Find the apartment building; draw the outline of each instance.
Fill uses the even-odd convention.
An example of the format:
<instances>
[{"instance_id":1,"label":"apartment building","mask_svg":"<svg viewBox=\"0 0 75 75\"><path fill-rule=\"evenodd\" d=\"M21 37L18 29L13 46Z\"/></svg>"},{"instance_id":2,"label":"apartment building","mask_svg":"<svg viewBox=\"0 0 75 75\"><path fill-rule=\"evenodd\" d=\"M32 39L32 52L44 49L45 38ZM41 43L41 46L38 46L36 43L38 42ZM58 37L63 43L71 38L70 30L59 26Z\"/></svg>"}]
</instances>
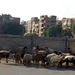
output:
<instances>
[{"instance_id":1,"label":"apartment building","mask_svg":"<svg viewBox=\"0 0 75 75\"><path fill-rule=\"evenodd\" d=\"M0 34L2 31L2 27L3 23L6 23L11 22L20 24L20 18L8 16L2 15L0 15Z\"/></svg>"},{"instance_id":2,"label":"apartment building","mask_svg":"<svg viewBox=\"0 0 75 75\"><path fill-rule=\"evenodd\" d=\"M11 22L12 22L20 24L20 18L13 17L9 16L2 16L2 23Z\"/></svg>"},{"instance_id":3,"label":"apartment building","mask_svg":"<svg viewBox=\"0 0 75 75\"><path fill-rule=\"evenodd\" d=\"M52 16L48 17L47 15L42 15L41 17L40 15L39 24L39 36L42 36L43 35L43 31L47 28L53 25L56 25L56 16Z\"/></svg>"},{"instance_id":4,"label":"apartment building","mask_svg":"<svg viewBox=\"0 0 75 75\"><path fill-rule=\"evenodd\" d=\"M61 20L56 20L56 24L58 24L63 21Z\"/></svg>"},{"instance_id":5,"label":"apartment building","mask_svg":"<svg viewBox=\"0 0 75 75\"><path fill-rule=\"evenodd\" d=\"M25 27L26 31L25 35L31 33L31 20L29 20L28 22L27 20Z\"/></svg>"},{"instance_id":6,"label":"apartment building","mask_svg":"<svg viewBox=\"0 0 75 75\"><path fill-rule=\"evenodd\" d=\"M75 18L63 18L62 21L62 26L63 30L67 29L71 29L72 28L72 24L75 23Z\"/></svg>"},{"instance_id":7,"label":"apartment building","mask_svg":"<svg viewBox=\"0 0 75 75\"><path fill-rule=\"evenodd\" d=\"M32 17L31 20L27 21L25 26L26 30L25 36L26 34L30 34L31 32L31 34L35 33L38 34L39 28L39 19L36 17Z\"/></svg>"},{"instance_id":8,"label":"apartment building","mask_svg":"<svg viewBox=\"0 0 75 75\"><path fill-rule=\"evenodd\" d=\"M43 31L50 26L55 25L56 25L56 16L52 16L48 17L47 15L43 15L39 17L41 18L39 20L38 17L32 17L31 20L27 21L26 24L26 34L32 33L36 33L38 36L42 36L43 35Z\"/></svg>"}]
</instances>

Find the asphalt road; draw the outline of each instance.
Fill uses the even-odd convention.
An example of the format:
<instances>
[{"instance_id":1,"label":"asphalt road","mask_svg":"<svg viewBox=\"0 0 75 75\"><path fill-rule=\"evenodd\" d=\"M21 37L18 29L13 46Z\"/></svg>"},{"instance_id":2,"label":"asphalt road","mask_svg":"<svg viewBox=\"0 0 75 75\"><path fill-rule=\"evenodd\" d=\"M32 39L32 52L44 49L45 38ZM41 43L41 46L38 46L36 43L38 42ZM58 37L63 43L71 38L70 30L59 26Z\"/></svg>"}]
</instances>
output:
<instances>
[{"instance_id":1,"label":"asphalt road","mask_svg":"<svg viewBox=\"0 0 75 75\"><path fill-rule=\"evenodd\" d=\"M0 75L75 75L75 68L47 68L43 66L40 65L38 66L33 65L29 66L25 66L21 64L17 64L19 65L13 63L11 60L7 65L4 60L3 62L2 60L2 63L0 63Z\"/></svg>"}]
</instances>

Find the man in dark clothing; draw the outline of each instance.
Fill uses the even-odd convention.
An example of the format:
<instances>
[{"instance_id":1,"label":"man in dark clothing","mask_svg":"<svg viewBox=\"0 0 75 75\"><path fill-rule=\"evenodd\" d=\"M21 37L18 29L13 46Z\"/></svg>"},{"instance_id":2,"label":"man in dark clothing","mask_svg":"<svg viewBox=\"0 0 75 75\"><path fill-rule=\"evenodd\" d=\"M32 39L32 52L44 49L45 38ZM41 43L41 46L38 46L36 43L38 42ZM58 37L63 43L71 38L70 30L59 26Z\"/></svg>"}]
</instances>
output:
<instances>
[{"instance_id":1,"label":"man in dark clothing","mask_svg":"<svg viewBox=\"0 0 75 75\"><path fill-rule=\"evenodd\" d=\"M68 48L68 51L71 55L72 51L71 48Z\"/></svg>"},{"instance_id":2,"label":"man in dark clothing","mask_svg":"<svg viewBox=\"0 0 75 75\"><path fill-rule=\"evenodd\" d=\"M21 55L22 59L23 57L26 52L27 47L25 46L23 49L23 51Z\"/></svg>"},{"instance_id":3,"label":"man in dark clothing","mask_svg":"<svg viewBox=\"0 0 75 75\"><path fill-rule=\"evenodd\" d=\"M36 46L36 49L39 50L39 46Z\"/></svg>"}]
</instances>

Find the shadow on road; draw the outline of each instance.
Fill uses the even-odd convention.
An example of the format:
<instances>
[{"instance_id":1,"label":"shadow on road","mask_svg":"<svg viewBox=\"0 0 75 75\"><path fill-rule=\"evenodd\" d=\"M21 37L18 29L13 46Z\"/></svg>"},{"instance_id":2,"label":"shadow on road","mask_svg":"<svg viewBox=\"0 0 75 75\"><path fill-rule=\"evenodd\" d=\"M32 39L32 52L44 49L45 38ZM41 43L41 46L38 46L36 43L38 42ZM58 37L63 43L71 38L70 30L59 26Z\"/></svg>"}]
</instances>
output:
<instances>
[{"instance_id":1,"label":"shadow on road","mask_svg":"<svg viewBox=\"0 0 75 75\"><path fill-rule=\"evenodd\" d=\"M63 71L70 70L75 71L75 67L47 67L48 69L58 71L56 70Z\"/></svg>"},{"instance_id":2,"label":"shadow on road","mask_svg":"<svg viewBox=\"0 0 75 75\"><path fill-rule=\"evenodd\" d=\"M27 65L19 64L15 64L14 61L13 63L11 59L7 64L4 60L3 60L1 64L4 65L16 66L20 66L28 68L32 68L43 69L53 70L58 71L56 70L60 71L64 71L69 70L75 71L75 67L69 66L71 67L64 67L66 66L60 67L52 67L40 65L35 64Z\"/></svg>"},{"instance_id":3,"label":"shadow on road","mask_svg":"<svg viewBox=\"0 0 75 75\"><path fill-rule=\"evenodd\" d=\"M9 64L5 63L3 64L5 65L16 66L20 66L28 68L34 68L41 69L45 69L57 71L58 70L59 71L63 71L70 70L75 71L75 67L50 67L46 66L38 65L33 64L29 65L18 64L14 64L8 63Z\"/></svg>"}]
</instances>

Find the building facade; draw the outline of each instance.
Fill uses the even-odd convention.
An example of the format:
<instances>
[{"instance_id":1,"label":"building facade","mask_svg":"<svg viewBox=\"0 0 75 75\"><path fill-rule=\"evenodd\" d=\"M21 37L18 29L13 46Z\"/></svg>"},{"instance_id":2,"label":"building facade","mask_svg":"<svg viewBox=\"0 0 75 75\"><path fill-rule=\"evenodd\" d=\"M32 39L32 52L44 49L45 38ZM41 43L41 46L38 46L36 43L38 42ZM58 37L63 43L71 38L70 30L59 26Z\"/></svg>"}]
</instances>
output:
<instances>
[{"instance_id":1,"label":"building facade","mask_svg":"<svg viewBox=\"0 0 75 75\"><path fill-rule=\"evenodd\" d=\"M42 36L43 35L43 31L50 26L55 25L56 25L56 16L52 16L48 17L47 15L43 15L39 17L41 18L39 20L38 17L32 17L31 20L27 21L26 24L26 34L28 34L33 33L31 34L35 33L39 36Z\"/></svg>"},{"instance_id":2,"label":"building facade","mask_svg":"<svg viewBox=\"0 0 75 75\"><path fill-rule=\"evenodd\" d=\"M39 36L42 36L43 35L43 31L47 28L53 25L56 25L56 16L52 16L48 17L47 15L42 15L41 17L40 15L39 24Z\"/></svg>"},{"instance_id":3,"label":"building facade","mask_svg":"<svg viewBox=\"0 0 75 75\"><path fill-rule=\"evenodd\" d=\"M39 19L36 17L32 17L31 20L27 21L25 26L26 32L26 34L31 34L36 33L38 36L39 26Z\"/></svg>"},{"instance_id":4,"label":"building facade","mask_svg":"<svg viewBox=\"0 0 75 75\"><path fill-rule=\"evenodd\" d=\"M72 28L72 24L74 24L75 22L75 18L63 18L62 21L62 26L63 30L70 29Z\"/></svg>"},{"instance_id":5,"label":"building facade","mask_svg":"<svg viewBox=\"0 0 75 75\"><path fill-rule=\"evenodd\" d=\"M7 16L0 15L0 35L2 32L2 25L5 23L11 22L20 24L20 18L15 17Z\"/></svg>"}]
</instances>

